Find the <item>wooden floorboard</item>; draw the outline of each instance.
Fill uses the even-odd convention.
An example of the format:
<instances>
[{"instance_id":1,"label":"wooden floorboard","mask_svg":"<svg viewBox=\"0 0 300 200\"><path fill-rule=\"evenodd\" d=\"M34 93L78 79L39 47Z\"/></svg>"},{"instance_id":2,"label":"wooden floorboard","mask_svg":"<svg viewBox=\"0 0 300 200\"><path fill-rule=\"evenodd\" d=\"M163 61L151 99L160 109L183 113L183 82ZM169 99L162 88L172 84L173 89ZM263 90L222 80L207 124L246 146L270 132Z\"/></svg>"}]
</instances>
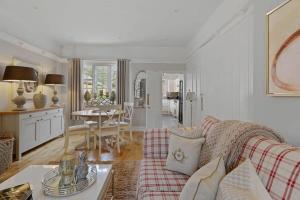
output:
<instances>
[{"instance_id":1,"label":"wooden floorboard","mask_svg":"<svg viewBox=\"0 0 300 200\"><path fill-rule=\"evenodd\" d=\"M141 160L143 157L143 132L133 132L133 141L121 145L121 153L119 154L115 148L107 148L103 149L100 158L98 149L96 150L87 150L83 144L84 140L84 136L75 135L70 137L70 144L68 154L78 155L82 151L86 151L88 155L88 162L96 162L122 160ZM14 162L9 169L0 176L0 183L19 172L20 171L30 165L37 165L50 164L57 163L63 157L64 153L64 138L60 137L41 146L25 154L20 161ZM79 145L83 146L83 150L75 150L75 147ZM129 139L128 134L124 134L125 139Z\"/></svg>"}]
</instances>

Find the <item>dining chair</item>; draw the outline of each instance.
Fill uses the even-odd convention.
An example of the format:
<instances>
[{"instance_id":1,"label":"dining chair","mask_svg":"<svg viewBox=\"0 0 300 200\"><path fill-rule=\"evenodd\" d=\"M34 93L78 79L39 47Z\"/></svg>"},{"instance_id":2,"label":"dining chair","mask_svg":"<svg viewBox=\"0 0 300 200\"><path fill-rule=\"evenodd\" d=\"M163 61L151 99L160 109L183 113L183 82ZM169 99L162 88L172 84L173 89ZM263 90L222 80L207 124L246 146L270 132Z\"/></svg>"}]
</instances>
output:
<instances>
[{"instance_id":1,"label":"dining chair","mask_svg":"<svg viewBox=\"0 0 300 200\"><path fill-rule=\"evenodd\" d=\"M131 142L133 140L132 131L132 121L134 109L134 103L130 102L124 102L124 114L122 116L120 124L120 130L123 134L125 131L129 131L130 133L130 138Z\"/></svg>"},{"instance_id":2,"label":"dining chair","mask_svg":"<svg viewBox=\"0 0 300 200\"><path fill-rule=\"evenodd\" d=\"M65 145L64 143L65 152L67 152L69 145L69 137L75 135L84 135L85 139L85 143L86 143L88 149L90 149L90 142L89 137L91 130L91 125L90 127L89 123L84 122L84 124L67 127L69 128L65 131L67 131L65 135Z\"/></svg>"},{"instance_id":3,"label":"dining chair","mask_svg":"<svg viewBox=\"0 0 300 200\"><path fill-rule=\"evenodd\" d=\"M122 110L122 106L120 105L100 105L96 111L97 112L99 113L98 117L98 121L96 129L98 129L91 132L94 136L94 140L95 142L98 136L99 141L98 144L99 152L99 156L101 156L101 141L102 137L115 137L117 148L118 153L120 153L120 122ZM95 127L95 125L92 126ZM96 146L93 147L96 148Z\"/></svg>"},{"instance_id":4,"label":"dining chair","mask_svg":"<svg viewBox=\"0 0 300 200\"><path fill-rule=\"evenodd\" d=\"M64 135L65 139L64 146L65 150L65 154L67 152L69 145L69 141L70 141L69 137L75 135L84 135L85 139L85 142L89 151L90 147L90 137L92 130L92 126L98 123L94 121L84 121L84 123L82 124L77 125L69 126L69 120L64 120L65 126L66 127ZM96 146L96 142L94 139L94 146Z\"/></svg>"}]
</instances>

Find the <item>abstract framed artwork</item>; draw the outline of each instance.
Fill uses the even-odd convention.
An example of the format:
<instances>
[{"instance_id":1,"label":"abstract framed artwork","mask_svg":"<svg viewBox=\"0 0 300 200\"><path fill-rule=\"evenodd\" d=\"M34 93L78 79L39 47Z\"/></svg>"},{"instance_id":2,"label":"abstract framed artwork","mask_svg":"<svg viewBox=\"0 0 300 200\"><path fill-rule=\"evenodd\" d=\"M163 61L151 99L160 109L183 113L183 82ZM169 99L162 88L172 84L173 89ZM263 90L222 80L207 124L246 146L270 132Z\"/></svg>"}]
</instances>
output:
<instances>
[{"instance_id":1,"label":"abstract framed artwork","mask_svg":"<svg viewBox=\"0 0 300 200\"><path fill-rule=\"evenodd\" d=\"M267 95L274 96L300 96L300 19L300 0L288 0L288 1L279 6L267 14L267 48L268 53L267 68Z\"/></svg>"}]
</instances>

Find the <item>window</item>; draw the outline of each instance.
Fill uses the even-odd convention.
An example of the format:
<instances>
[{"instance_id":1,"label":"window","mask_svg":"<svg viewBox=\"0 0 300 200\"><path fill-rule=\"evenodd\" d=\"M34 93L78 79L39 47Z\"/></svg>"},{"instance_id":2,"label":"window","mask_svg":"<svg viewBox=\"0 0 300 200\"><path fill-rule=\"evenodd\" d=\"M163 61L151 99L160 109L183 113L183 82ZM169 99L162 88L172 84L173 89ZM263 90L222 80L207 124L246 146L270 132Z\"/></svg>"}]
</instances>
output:
<instances>
[{"instance_id":1,"label":"window","mask_svg":"<svg viewBox=\"0 0 300 200\"><path fill-rule=\"evenodd\" d=\"M83 85L83 92L84 94L87 90L91 93L95 95L100 96L107 95L107 93L110 95L112 91L116 92L117 88L117 68L116 64L88 63L84 63L83 68L83 75L82 79Z\"/></svg>"}]
</instances>

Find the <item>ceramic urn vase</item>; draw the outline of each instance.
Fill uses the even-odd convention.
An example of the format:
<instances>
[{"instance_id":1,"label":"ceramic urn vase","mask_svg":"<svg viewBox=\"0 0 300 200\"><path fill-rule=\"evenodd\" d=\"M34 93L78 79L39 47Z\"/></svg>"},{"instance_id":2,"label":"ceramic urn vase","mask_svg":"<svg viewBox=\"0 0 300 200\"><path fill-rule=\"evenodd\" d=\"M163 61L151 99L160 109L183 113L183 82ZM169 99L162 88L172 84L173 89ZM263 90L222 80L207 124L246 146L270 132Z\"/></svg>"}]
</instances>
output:
<instances>
[{"instance_id":1,"label":"ceramic urn vase","mask_svg":"<svg viewBox=\"0 0 300 200\"><path fill-rule=\"evenodd\" d=\"M37 109L40 109L45 107L47 102L47 96L45 95L41 92L39 93L34 95L33 98L34 107Z\"/></svg>"},{"instance_id":2,"label":"ceramic urn vase","mask_svg":"<svg viewBox=\"0 0 300 200\"><path fill-rule=\"evenodd\" d=\"M84 99L86 102L87 103L90 101L92 97L90 92L87 90L84 95Z\"/></svg>"}]
</instances>

